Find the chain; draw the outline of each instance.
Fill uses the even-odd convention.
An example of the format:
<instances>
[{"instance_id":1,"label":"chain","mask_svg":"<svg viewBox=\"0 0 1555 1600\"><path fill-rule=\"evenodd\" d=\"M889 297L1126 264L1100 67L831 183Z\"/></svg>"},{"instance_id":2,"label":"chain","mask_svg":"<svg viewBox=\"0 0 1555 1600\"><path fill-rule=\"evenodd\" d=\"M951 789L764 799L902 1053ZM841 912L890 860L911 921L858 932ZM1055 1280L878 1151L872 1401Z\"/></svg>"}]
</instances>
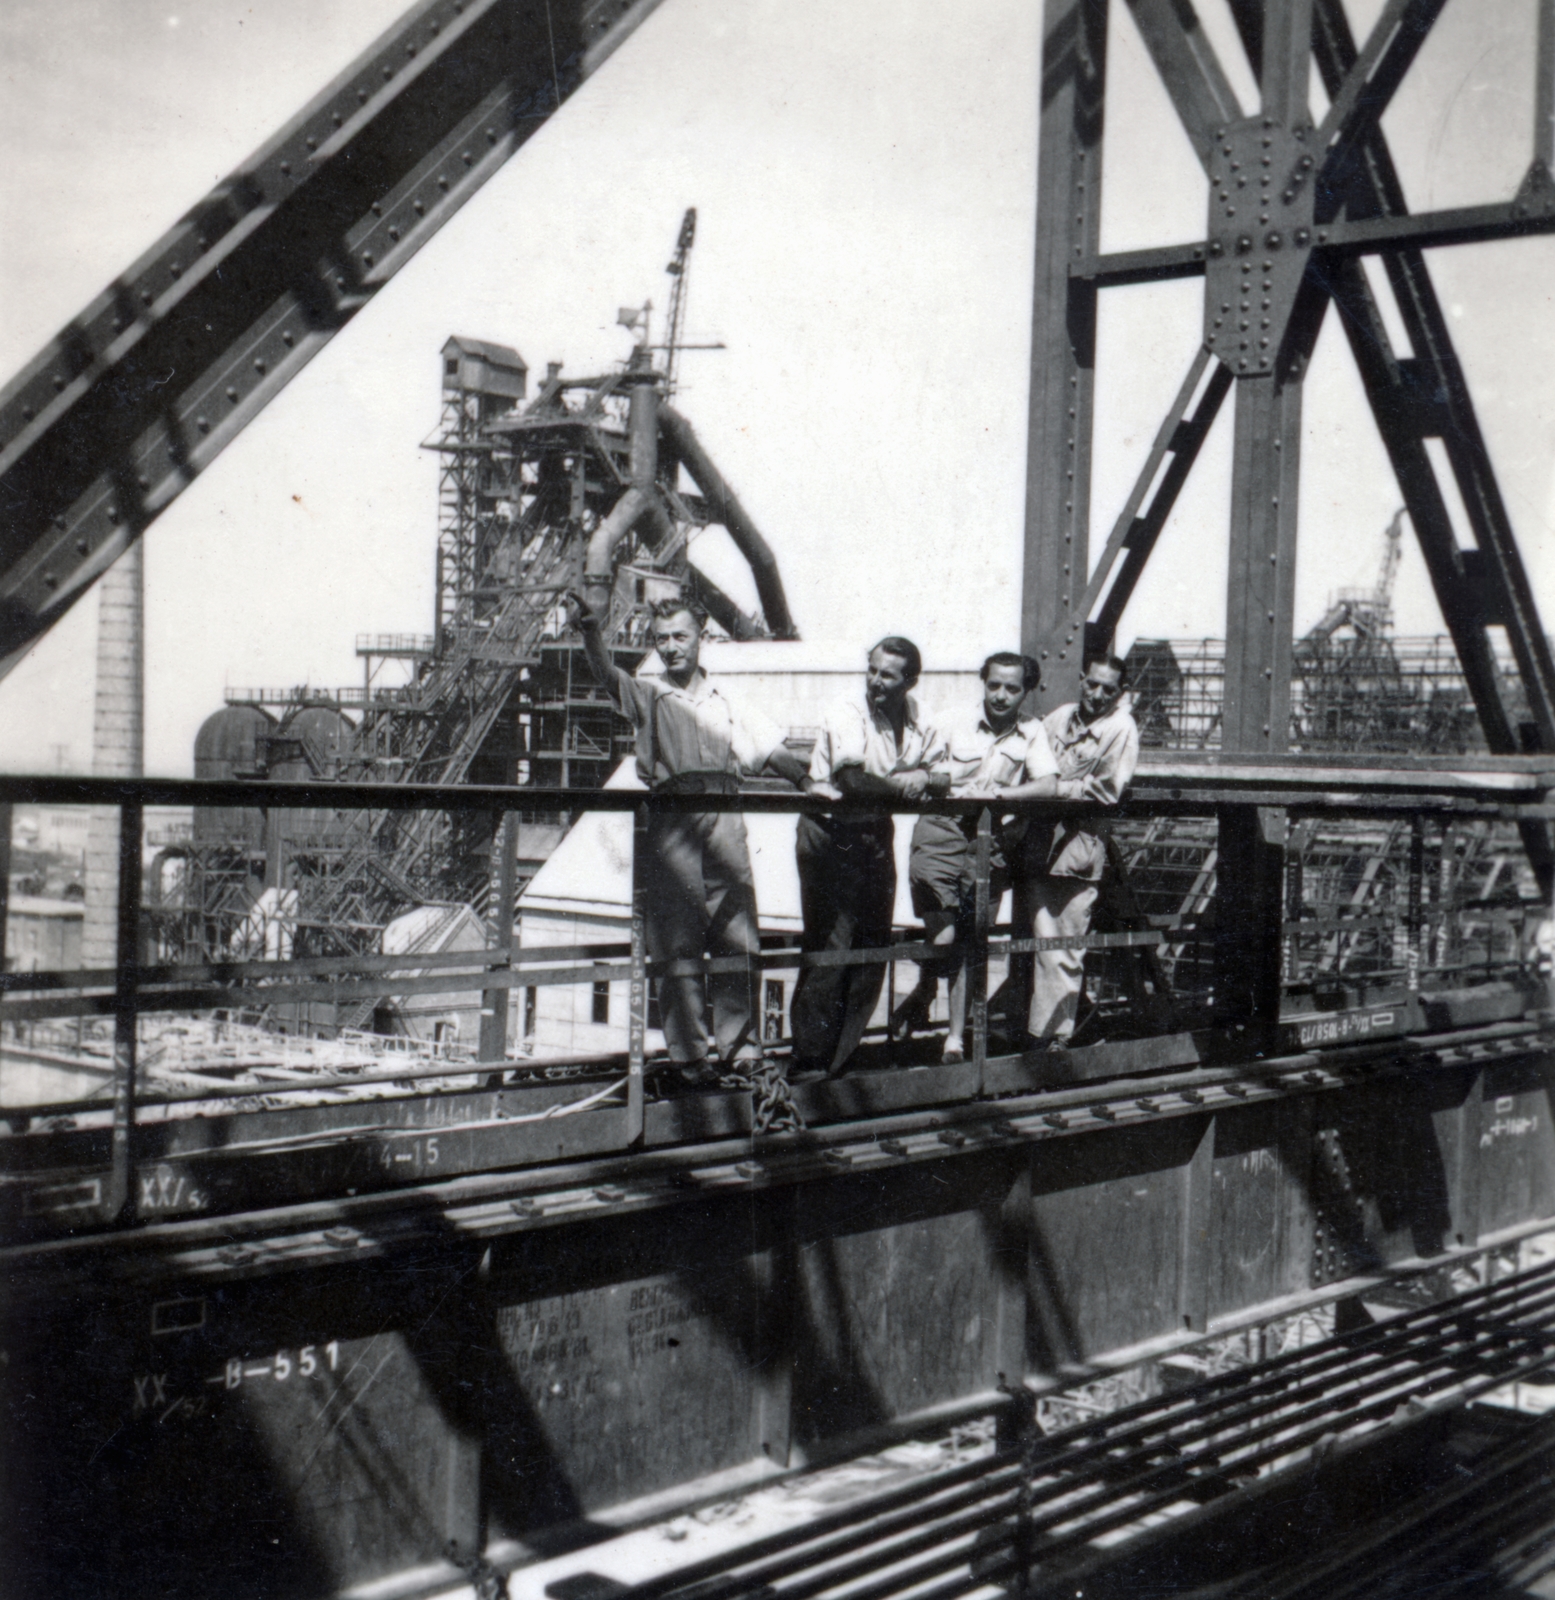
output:
<instances>
[{"instance_id":1,"label":"chain","mask_svg":"<svg viewBox=\"0 0 1555 1600\"><path fill-rule=\"evenodd\" d=\"M752 1131L755 1136L803 1130L805 1123L794 1102L783 1062L763 1057L760 1061L734 1062L720 1076L721 1086L749 1090L752 1097Z\"/></svg>"},{"instance_id":2,"label":"chain","mask_svg":"<svg viewBox=\"0 0 1555 1600\"><path fill-rule=\"evenodd\" d=\"M476 1600L510 1600L506 1576L479 1553L467 1557L461 1556L457 1541L449 1540L446 1553L450 1562L461 1570L470 1581Z\"/></svg>"}]
</instances>

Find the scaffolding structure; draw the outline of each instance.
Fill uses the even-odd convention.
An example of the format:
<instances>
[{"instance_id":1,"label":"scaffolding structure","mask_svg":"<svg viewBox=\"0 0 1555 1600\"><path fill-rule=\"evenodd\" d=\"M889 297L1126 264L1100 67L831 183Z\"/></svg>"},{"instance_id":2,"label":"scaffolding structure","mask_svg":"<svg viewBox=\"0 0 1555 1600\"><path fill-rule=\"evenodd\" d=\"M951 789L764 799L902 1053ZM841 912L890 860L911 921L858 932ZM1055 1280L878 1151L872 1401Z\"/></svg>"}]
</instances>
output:
<instances>
[{"instance_id":1,"label":"scaffolding structure","mask_svg":"<svg viewBox=\"0 0 1555 1600\"><path fill-rule=\"evenodd\" d=\"M1323 1005L1333 997L1462 981L1512 970L1525 960L1532 928L1547 913L1515 824L1479 821L1423 829L1410 823L1345 820L1293 823L1284 847L1285 946L1282 988L1291 1003ZM1482 725L1450 636L1392 636L1386 577L1374 590L1339 591L1319 624L1294 644L1292 658L1290 749L1309 755L1453 756L1486 752ZM1126 890L1110 907L1112 920L1160 929L1168 936L1157 957L1161 978L1182 1020L1202 1020L1212 1015L1219 839L1212 818L1160 818L1116 828L1114 862ZM1161 751L1219 751L1226 673L1224 640L1140 639L1127 654L1142 745ZM1139 1004L1133 957L1092 961L1091 988L1100 1005L1095 1027ZM1497 660L1504 702L1515 712L1527 710L1511 652Z\"/></svg>"},{"instance_id":2,"label":"scaffolding structure","mask_svg":"<svg viewBox=\"0 0 1555 1600\"><path fill-rule=\"evenodd\" d=\"M1308 754L1364 752L1423 755L1483 754L1487 744L1453 642L1447 635L1395 637L1385 631L1353 629L1324 638L1307 635L1294 646L1289 748ZM1219 750L1225 678L1225 641L1207 638L1194 640L1140 639L1127 652L1142 746L1166 750ZM1514 707L1523 706L1519 679L1509 654L1499 662L1505 697Z\"/></svg>"},{"instance_id":3,"label":"scaffolding structure","mask_svg":"<svg viewBox=\"0 0 1555 1600\"><path fill-rule=\"evenodd\" d=\"M527 368L514 349L478 340L451 338L442 350L442 415L430 447L439 457L436 595L432 635L358 635L363 682L345 687L231 688L224 716L250 719L216 744L228 753L200 775L449 785L470 782L597 788L630 751L632 732L595 683L566 627L564 594L599 582L598 551L607 563L604 635L616 662L631 671L647 652L651 603L685 594L707 606L715 630L742 639L792 632L771 558L684 419L659 402L664 382L644 338L624 366L601 376L569 377L553 362L533 399L527 395ZM465 902L495 923L495 817L466 813L399 814L361 810L227 813L201 821L192 838L159 858L149 897L153 941L161 959L226 959L283 947L289 956L369 953L392 918L419 904ZM688 561L690 539L709 522L730 525L738 543L767 557L756 578L768 615L746 615ZM553 843L565 818L525 811L514 825ZM519 848L518 886L534 870ZM646 513L624 515L629 496L638 496ZM680 482L683 462L697 490Z\"/></svg>"}]
</instances>

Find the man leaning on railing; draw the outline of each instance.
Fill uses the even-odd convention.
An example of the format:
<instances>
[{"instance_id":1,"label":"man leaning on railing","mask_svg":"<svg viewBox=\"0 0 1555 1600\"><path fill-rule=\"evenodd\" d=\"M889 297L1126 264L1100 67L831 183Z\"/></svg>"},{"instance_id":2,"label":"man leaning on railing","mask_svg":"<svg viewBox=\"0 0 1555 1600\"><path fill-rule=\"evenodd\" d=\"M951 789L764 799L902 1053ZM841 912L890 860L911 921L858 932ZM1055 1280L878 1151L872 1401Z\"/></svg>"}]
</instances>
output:
<instances>
[{"instance_id":1,"label":"man leaning on railing","mask_svg":"<svg viewBox=\"0 0 1555 1600\"><path fill-rule=\"evenodd\" d=\"M760 951L755 893L743 817L733 812L656 812L649 818L645 875L646 937L650 961L682 967L657 979L665 1043L682 1076L692 1085L719 1081L710 1058L714 1044L722 1064L760 1063L756 959ZM740 777L767 769L799 786L807 776L804 763L786 747L777 724L736 702L699 664L705 612L688 600L663 600L653 608L652 639L663 670L632 677L612 662L597 619L580 596L569 593L566 601L580 631L592 674L637 731L637 772L653 792L663 794L736 794ZM702 956L750 958L745 970L703 976ZM714 1038L709 1041L705 1011L711 994Z\"/></svg>"},{"instance_id":2,"label":"man leaning on railing","mask_svg":"<svg viewBox=\"0 0 1555 1600\"><path fill-rule=\"evenodd\" d=\"M1139 733L1127 701L1127 665L1110 654L1087 655L1080 678L1080 701L1060 706L1043 720L1058 769L1057 798L1116 806L1134 773L1139 753ZM1038 940L1083 940L1089 933L1091 915L1106 864L1104 825L1092 823L1089 830L1065 820L1030 827L1024 848L1025 863L1018 877L1014 918L1018 931ZM1084 951L1073 947L1038 951L1033 958L1033 988L1028 1017L1029 1047L1065 1046L1074 1033L1084 978Z\"/></svg>"},{"instance_id":3,"label":"man leaning on railing","mask_svg":"<svg viewBox=\"0 0 1555 1600\"><path fill-rule=\"evenodd\" d=\"M953 798L1002 802L1049 798L1057 794L1058 770L1044 723L1019 716L1024 698L1041 684L1040 668L1033 658L1014 652L998 652L985 659L979 674L983 687L980 704L944 721L940 764ZM931 944L965 943L972 938L976 889L972 843L977 827L976 816L919 815L912 834L909 878L913 904ZM941 975L950 979L949 1026L942 1057L947 1064L963 1061L967 1010L967 966L964 957L919 963L919 981L890 1019L891 1038L902 1041L927 1025ZM997 814L991 844L988 904L995 909L1010 882L1027 826L1025 817Z\"/></svg>"},{"instance_id":4,"label":"man leaning on railing","mask_svg":"<svg viewBox=\"0 0 1555 1600\"><path fill-rule=\"evenodd\" d=\"M943 743L910 692L921 674L921 653L909 639L890 635L869 651L863 692L832 707L815 743L806 791L825 798L915 799L949 793L950 776L937 771ZM893 819L887 810L801 816L795 837L806 953L841 952L890 946L896 886ZM879 998L886 968L882 963L805 966L796 985L790 1009L796 1076L840 1075L859 1044Z\"/></svg>"}]
</instances>

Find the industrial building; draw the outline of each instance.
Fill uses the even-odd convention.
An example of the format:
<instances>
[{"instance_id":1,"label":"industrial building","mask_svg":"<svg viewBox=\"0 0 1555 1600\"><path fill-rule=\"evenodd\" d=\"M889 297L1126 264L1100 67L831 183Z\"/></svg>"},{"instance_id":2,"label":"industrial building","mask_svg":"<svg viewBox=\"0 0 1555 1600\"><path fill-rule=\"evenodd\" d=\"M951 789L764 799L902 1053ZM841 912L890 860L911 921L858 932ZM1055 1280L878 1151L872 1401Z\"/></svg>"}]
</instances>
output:
<instances>
[{"instance_id":1,"label":"industrial building","mask_svg":"<svg viewBox=\"0 0 1555 1600\"><path fill-rule=\"evenodd\" d=\"M359 684L232 688L198 730L189 780L144 773L144 531L221 452L501 166L626 46L656 0L421 0L0 390L0 667L101 585L93 775L0 774L0 845L23 854L18 808L90 807L78 903L53 869L46 915L4 864L7 969L0 981L0 1571L17 1599L93 1592L374 1600L886 1600L1550 1595L1555 1584L1555 659L1432 267L1440 252L1555 232L1555 6L1527 8L1533 120L1514 192L1431 210L1402 178L1387 111L1439 24L1442 0L1229 0L1217 33L1190 0L1043 0L1022 570L999 575L1042 676L1028 709L1053 711L1085 665L1122 647L1143 755L1121 798L894 793L898 898L880 943L817 940L793 853L802 818L879 822L883 799L664 761L639 782L620 700L649 661L654 600L699 602L714 623L707 664L777 721L788 767L862 675L856 650L801 638L797 574L706 449L678 380L697 213L683 215L660 324L627 307L628 351L605 369L530 368L519 323L440 344L429 630L355 633ZM1350 529L1379 558L1375 583L1336 592L1316 627L1295 628L1306 377L1325 322L1341 334L1403 508L1386 529ZM1153 283L1203 294L1180 379L1109 529L1093 518L1093 459L1107 428L1105 297ZM1113 249L1101 195L1129 154L1110 70L1128 40L1194 155L1205 221L1189 240ZM1192 534L1226 560L1223 637L1119 636L1222 411L1231 448L1225 523ZM749 947L667 957L652 941L667 836L742 815L759 909ZM963 824L970 886L955 935L969 1002L960 1058L938 1009L905 1041L883 1027L929 952L906 885L909 820L926 812ZM1006 803L1032 823L1096 831L1101 875L1085 932L1036 937L991 865ZM654 984L728 976L756 985L760 1062L672 1062ZM887 969L856 1053L801 1074L794 982L827 969ZM1027 1038L1030 964L1058 949L1080 956L1085 980L1072 1037ZM1418 549L1446 634L1399 636L1393 595L1406 539ZM917 688L934 714L976 705L978 661L947 641ZM747 610L698 565L703 529L725 530L758 602ZM931 584L953 551L902 546ZM80 948L23 946L80 918Z\"/></svg>"}]
</instances>

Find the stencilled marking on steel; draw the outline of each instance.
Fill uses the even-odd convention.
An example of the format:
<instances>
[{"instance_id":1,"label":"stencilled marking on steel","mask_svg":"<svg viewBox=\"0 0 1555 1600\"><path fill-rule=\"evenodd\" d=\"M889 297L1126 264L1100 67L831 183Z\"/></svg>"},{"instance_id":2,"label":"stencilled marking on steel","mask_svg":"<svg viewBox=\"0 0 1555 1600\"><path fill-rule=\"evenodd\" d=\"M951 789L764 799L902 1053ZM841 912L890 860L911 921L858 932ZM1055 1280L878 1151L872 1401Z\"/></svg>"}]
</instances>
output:
<instances>
[{"instance_id":1,"label":"stencilled marking on steel","mask_svg":"<svg viewBox=\"0 0 1555 1600\"><path fill-rule=\"evenodd\" d=\"M168 1372L132 1374L133 1397L130 1416L132 1421L151 1419L158 1426L164 1426L171 1422L192 1420L204 1415L209 1407L205 1396L178 1393L173 1387Z\"/></svg>"},{"instance_id":2,"label":"stencilled marking on steel","mask_svg":"<svg viewBox=\"0 0 1555 1600\"><path fill-rule=\"evenodd\" d=\"M673 1331L695 1321L697 1315L673 1289L660 1285L647 1284L634 1287L629 1297L626 1329L630 1359L634 1363L679 1346L680 1342Z\"/></svg>"},{"instance_id":3,"label":"stencilled marking on steel","mask_svg":"<svg viewBox=\"0 0 1555 1600\"><path fill-rule=\"evenodd\" d=\"M339 1341L331 1340L321 1348L312 1344L300 1347L295 1356L287 1349L277 1350L272 1358L248 1364L243 1357L235 1356L227 1359L222 1371L207 1377L204 1381L209 1386L219 1385L228 1390L238 1389L247 1381L268 1377L273 1381L288 1382L294 1375L306 1379L325 1371L333 1373L339 1370Z\"/></svg>"},{"instance_id":4,"label":"stencilled marking on steel","mask_svg":"<svg viewBox=\"0 0 1555 1600\"><path fill-rule=\"evenodd\" d=\"M151 1334L155 1336L194 1331L204 1326L207 1318L207 1303L205 1297L181 1297L154 1303L151 1309Z\"/></svg>"},{"instance_id":5,"label":"stencilled marking on steel","mask_svg":"<svg viewBox=\"0 0 1555 1600\"><path fill-rule=\"evenodd\" d=\"M585 1300L582 1296L567 1295L506 1308L499 1314L500 1338L514 1367L537 1403L575 1401L594 1397L602 1391L605 1374L589 1332L585 1331Z\"/></svg>"},{"instance_id":6,"label":"stencilled marking on steel","mask_svg":"<svg viewBox=\"0 0 1555 1600\"><path fill-rule=\"evenodd\" d=\"M1538 1113L1529 1113L1523 1115L1499 1116L1481 1132L1480 1143L1481 1148L1490 1148L1497 1139L1505 1138L1516 1139L1525 1137L1539 1127Z\"/></svg>"},{"instance_id":7,"label":"stencilled marking on steel","mask_svg":"<svg viewBox=\"0 0 1555 1600\"><path fill-rule=\"evenodd\" d=\"M24 1214L34 1216L73 1210L99 1208L102 1202L102 1186L99 1177L76 1182L45 1185L26 1192L24 1198Z\"/></svg>"},{"instance_id":8,"label":"stencilled marking on steel","mask_svg":"<svg viewBox=\"0 0 1555 1600\"><path fill-rule=\"evenodd\" d=\"M196 1213L208 1209L209 1198L187 1174L166 1165L157 1165L138 1173L138 1208L142 1211L163 1215Z\"/></svg>"},{"instance_id":9,"label":"stencilled marking on steel","mask_svg":"<svg viewBox=\"0 0 1555 1600\"><path fill-rule=\"evenodd\" d=\"M1352 1038L1363 1037L1395 1027L1398 1021L1396 1012L1390 1010L1371 1012L1342 1012L1297 1022L1294 1029L1297 1041L1303 1047L1334 1043Z\"/></svg>"},{"instance_id":10,"label":"stencilled marking on steel","mask_svg":"<svg viewBox=\"0 0 1555 1600\"><path fill-rule=\"evenodd\" d=\"M411 1178L437 1169L442 1161L438 1135L418 1136L408 1137L389 1137L378 1142L374 1157L377 1166L385 1173L397 1178Z\"/></svg>"}]
</instances>

